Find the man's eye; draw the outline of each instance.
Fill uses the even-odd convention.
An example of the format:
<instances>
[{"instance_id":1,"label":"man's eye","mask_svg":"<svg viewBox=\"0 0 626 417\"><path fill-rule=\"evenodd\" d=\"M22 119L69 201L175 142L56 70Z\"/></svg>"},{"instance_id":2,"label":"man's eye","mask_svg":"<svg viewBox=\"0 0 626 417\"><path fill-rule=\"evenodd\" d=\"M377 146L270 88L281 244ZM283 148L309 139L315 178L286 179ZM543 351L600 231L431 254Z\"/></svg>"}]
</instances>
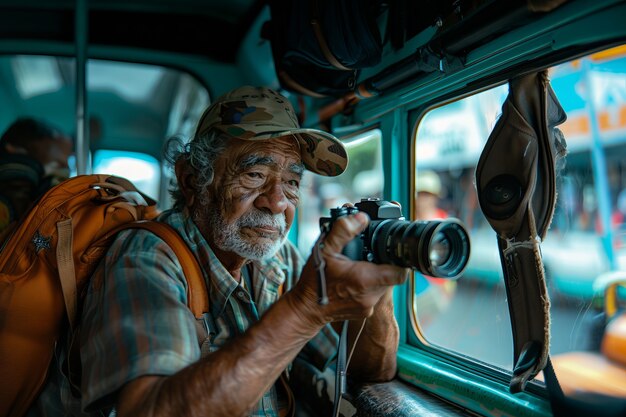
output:
<instances>
[{"instance_id":1,"label":"man's eye","mask_svg":"<svg viewBox=\"0 0 626 417\"><path fill-rule=\"evenodd\" d=\"M297 180L290 180L286 182L288 183L287 184L294 187L299 187L299 181Z\"/></svg>"},{"instance_id":2,"label":"man's eye","mask_svg":"<svg viewBox=\"0 0 626 417\"><path fill-rule=\"evenodd\" d=\"M261 179L263 178L263 174L259 172L248 172L246 175L250 178L257 179Z\"/></svg>"}]
</instances>

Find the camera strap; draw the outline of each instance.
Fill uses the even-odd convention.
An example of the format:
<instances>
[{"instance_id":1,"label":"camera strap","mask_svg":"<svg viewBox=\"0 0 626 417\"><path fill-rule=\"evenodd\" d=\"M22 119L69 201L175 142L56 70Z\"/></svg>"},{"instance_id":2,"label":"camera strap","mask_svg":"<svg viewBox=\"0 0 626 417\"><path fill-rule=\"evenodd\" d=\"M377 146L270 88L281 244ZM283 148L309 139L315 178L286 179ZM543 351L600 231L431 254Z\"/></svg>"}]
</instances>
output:
<instances>
[{"instance_id":1,"label":"camera strap","mask_svg":"<svg viewBox=\"0 0 626 417\"><path fill-rule=\"evenodd\" d=\"M314 245L313 250L313 254L314 266L316 270L318 279L318 304L323 305L328 305L328 300L326 288L325 268L326 264L322 254L322 250L324 246L324 239L327 234L324 230Z\"/></svg>"},{"instance_id":2,"label":"camera strap","mask_svg":"<svg viewBox=\"0 0 626 417\"><path fill-rule=\"evenodd\" d=\"M334 417L338 417L340 402L346 390L347 355L347 345L349 321L345 320L342 325L342 330L340 336L338 348L336 364L335 386L334 401L334 409L332 415Z\"/></svg>"},{"instance_id":3,"label":"camera strap","mask_svg":"<svg viewBox=\"0 0 626 417\"><path fill-rule=\"evenodd\" d=\"M366 320L365 318L355 339L349 355L347 354L348 334L349 320L343 322L339 340L336 364L334 403L332 417L338 417L341 400L346 391L347 382L347 369L351 358L359 338L365 326ZM321 305L327 305L329 301L327 296L325 270L326 263L323 257L322 250L324 246L324 239L328 233L323 230L320 236L314 245L313 250L313 259L318 278L318 303Z\"/></svg>"},{"instance_id":4,"label":"camera strap","mask_svg":"<svg viewBox=\"0 0 626 417\"><path fill-rule=\"evenodd\" d=\"M349 321L343 321L342 329L339 340L336 364L335 388L332 417L338 416L340 402L342 397L345 392L346 385L347 357L347 338ZM322 250L324 246L324 239L328 233L322 231L313 248L313 256L314 266L316 270L318 279L318 304L323 305L328 305L328 298L326 288L326 284L325 269L326 263L323 257Z\"/></svg>"}]
</instances>

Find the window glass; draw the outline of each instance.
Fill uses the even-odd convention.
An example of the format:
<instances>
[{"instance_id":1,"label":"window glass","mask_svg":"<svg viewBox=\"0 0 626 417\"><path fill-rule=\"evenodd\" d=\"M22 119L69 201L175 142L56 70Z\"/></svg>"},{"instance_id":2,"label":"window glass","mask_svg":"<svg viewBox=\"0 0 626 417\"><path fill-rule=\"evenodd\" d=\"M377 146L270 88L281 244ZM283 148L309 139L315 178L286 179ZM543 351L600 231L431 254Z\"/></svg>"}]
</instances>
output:
<instances>
[{"instance_id":1,"label":"window glass","mask_svg":"<svg viewBox=\"0 0 626 417\"><path fill-rule=\"evenodd\" d=\"M319 218L329 216L331 208L339 207L345 203L354 203L363 198L373 197L382 198L384 175L382 165L381 142L381 131L376 129L343 141L348 153L349 163L345 172L336 177L325 177L305 171L301 184L301 201L298 211L298 246L303 256L308 257L312 247L319 235Z\"/></svg>"},{"instance_id":2,"label":"window glass","mask_svg":"<svg viewBox=\"0 0 626 417\"><path fill-rule=\"evenodd\" d=\"M186 139L190 138L197 121L209 102L209 95L205 87L189 74L173 69L155 65L99 60L87 60L87 121L89 129L89 144L82 150L85 154L71 157L69 163L72 175L76 175L76 161L79 157L87 162L86 173L109 173L123 176L137 182L142 190L159 201L160 208L170 206L169 195L166 191L170 173L160 168L164 142L174 134ZM76 138L76 60L64 57L25 55L0 55L0 101L3 105L0 115L0 134L17 118L26 116L39 118L55 126L72 138Z\"/></svg>"},{"instance_id":3,"label":"window glass","mask_svg":"<svg viewBox=\"0 0 626 417\"><path fill-rule=\"evenodd\" d=\"M93 90L109 91L132 101L144 101L154 94L154 90L166 74L170 71L162 67L150 65L118 62L94 60L90 60L87 67L88 77L88 89Z\"/></svg>"},{"instance_id":4,"label":"window glass","mask_svg":"<svg viewBox=\"0 0 626 417\"><path fill-rule=\"evenodd\" d=\"M35 96L53 92L60 90L64 84L59 66L55 58L43 56L16 56L11 61L11 65L16 88L21 98L26 99Z\"/></svg>"},{"instance_id":5,"label":"window glass","mask_svg":"<svg viewBox=\"0 0 626 417\"><path fill-rule=\"evenodd\" d=\"M160 168L159 161L149 155L133 152L128 152L108 150L97 150L94 156L93 171L99 173L120 176L129 179L139 190L153 199L157 199L159 195L160 175Z\"/></svg>"},{"instance_id":6,"label":"window glass","mask_svg":"<svg viewBox=\"0 0 626 417\"><path fill-rule=\"evenodd\" d=\"M35 118L45 123L53 126L67 135L72 136L74 125L76 88L69 76L75 65L75 59L63 57L20 55L1 55L0 60L0 101L2 108L0 115L0 135L18 118Z\"/></svg>"},{"instance_id":7,"label":"window glass","mask_svg":"<svg viewBox=\"0 0 626 417\"><path fill-rule=\"evenodd\" d=\"M574 351L599 351L604 323L601 315L607 283L617 279L626 280L626 50L618 48L549 68L552 85L569 119L560 126L569 145L566 163L558 178L558 196L556 212L549 233L541 246L551 300L551 353L553 357ZM472 248L468 268L456 282L416 275L412 307L421 332L427 342L509 370L513 364L511 327L495 233L484 218L477 201L474 174L482 148L498 118L508 91L506 84L431 110L421 120L416 132L416 188L423 188L423 194L416 191L414 219L418 217L428 202L435 202L436 208L430 210L431 216L453 216L462 220L470 233Z\"/></svg>"}]
</instances>

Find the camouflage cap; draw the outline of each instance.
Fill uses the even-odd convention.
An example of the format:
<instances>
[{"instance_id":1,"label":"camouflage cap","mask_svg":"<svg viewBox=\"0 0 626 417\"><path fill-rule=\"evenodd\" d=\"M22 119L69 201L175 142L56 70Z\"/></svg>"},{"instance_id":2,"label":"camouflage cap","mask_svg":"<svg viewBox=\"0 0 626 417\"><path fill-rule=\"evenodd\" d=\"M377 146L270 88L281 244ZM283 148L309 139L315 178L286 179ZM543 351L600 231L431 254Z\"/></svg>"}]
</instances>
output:
<instances>
[{"instance_id":1,"label":"camouflage cap","mask_svg":"<svg viewBox=\"0 0 626 417\"><path fill-rule=\"evenodd\" d=\"M335 137L329 133L319 130L300 127L292 105L288 99L276 92L267 88L245 86L236 89L220 97L203 113L196 130L196 136L202 135L211 129L216 129L230 136L245 140L268 140L288 136L292 136L300 146L302 162L306 169L324 176L336 176L342 173L346 168L348 161L347 153L342 143Z\"/></svg>"}]
</instances>

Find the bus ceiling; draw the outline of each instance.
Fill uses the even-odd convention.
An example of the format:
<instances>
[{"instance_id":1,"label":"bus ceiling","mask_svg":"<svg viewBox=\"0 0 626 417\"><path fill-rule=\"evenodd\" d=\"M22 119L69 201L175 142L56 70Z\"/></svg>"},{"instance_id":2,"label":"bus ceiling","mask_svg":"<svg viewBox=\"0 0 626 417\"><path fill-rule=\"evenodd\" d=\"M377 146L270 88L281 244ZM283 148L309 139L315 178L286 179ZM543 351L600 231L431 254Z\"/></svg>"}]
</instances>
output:
<instances>
[{"instance_id":1,"label":"bus ceiling","mask_svg":"<svg viewBox=\"0 0 626 417\"><path fill-rule=\"evenodd\" d=\"M84 129L83 115L88 113L84 87L84 65L89 58L149 63L183 69L203 83L214 97L238 85L249 84L283 88L292 91L277 75L276 37L272 38L267 24L276 18L275 10L288 10L299 2L292 0L167 0L157 1L145 0L5 0L0 7L0 53L40 54L77 57L77 133ZM322 99L314 102L315 113L307 116L306 125L314 125L348 109L364 99L399 90L431 75L456 74L474 62L468 62L468 56L489 42L560 7L574 6L581 2L570 0L515 0L504 2L493 0L470 1L459 0L407 2L381 0L367 3L377 5L380 15L376 18L382 35L384 52L379 63L360 69L352 88L344 92L320 95ZM600 9L608 0L593 6ZM290 22L298 16L290 16Z\"/></svg>"},{"instance_id":2,"label":"bus ceiling","mask_svg":"<svg viewBox=\"0 0 626 417\"><path fill-rule=\"evenodd\" d=\"M165 0L157 2L146 0L120 1L91 0L85 1L88 36L86 38L90 46L106 47L110 51L129 48L155 52L153 58L168 52L203 57L219 62L234 63L239 46L245 34L262 8L261 2L254 0L221 1L217 0ZM79 34L74 25L81 0L57 0L45 1L37 0L15 1L3 1L0 17L0 37L4 43L8 40L37 42L45 40L49 49L38 52L54 53L59 45L73 45Z\"/></svg>"},{"instance_id":3,"label":"bus ceiling","mask_svg":"<svg viewBox=\"0 0 626 417\"><path fill-rule=\"evenodd\" d=\"M77 29L77 14L84 2L84 41L88 43L90 57L128 60L132 58L159 64L168 63L184 67L190 65L179 56L190 56L220 64L229 64L241 67L239 61L250 55L266 54L261 60L271 60L271 51L267 48L260 48L263 22L269 20L268 6L288 9L293 0L164 0L160 1L140 0L125 1L89 0L6 0L1 7L0 20L0 51L71 55L76 53L75 46L81 35ZM432 0L417 3L379 0L381 10L391 16L382 25L391 25L400 29L387 32L386 46L398 49L412 39L422 39L423 46L439 54L445 51L447 61L435 65L454 65L454 56L461 56L484 41L523 23L535 13L542 13L563 3L568 0L516 0L505 2L494 1ZM362 74L371 78L369 85L370 90L382 90L424 68L415 66L415 56L411 56L384 72L377 66ZM220 87L208 84L214 94L222 93ZM384 66L392 63L383 60ZM178 58L168 57L168 52Z\"/></svg>"}]
</instances>

